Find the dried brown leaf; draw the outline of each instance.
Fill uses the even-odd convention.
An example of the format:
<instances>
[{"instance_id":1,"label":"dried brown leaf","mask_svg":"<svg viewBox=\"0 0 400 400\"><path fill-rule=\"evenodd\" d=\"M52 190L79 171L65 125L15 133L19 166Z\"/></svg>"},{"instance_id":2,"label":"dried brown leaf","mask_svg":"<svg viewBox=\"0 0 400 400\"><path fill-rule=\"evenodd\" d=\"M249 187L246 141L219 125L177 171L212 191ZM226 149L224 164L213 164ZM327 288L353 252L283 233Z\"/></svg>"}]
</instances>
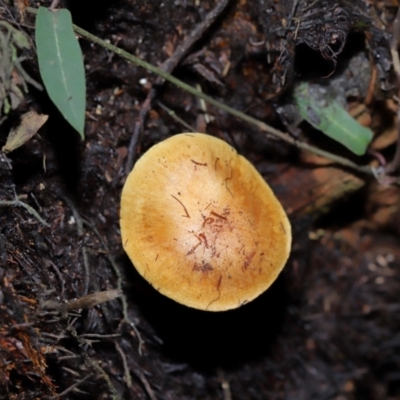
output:
<instances>
[{"instance_id":1,"label":"dried brown leaf","mask_svg":"<svg viewBox=\"0 0 400 400\"><path fill-rule=\"evenodd\" d=\"M34 111L30 111L22 115L20 124L15 128L11 130L8 136L6 144L2 147L2 151L6 153L13 151L24 144L33 137L36 133L48 119L48 115L44 114L40 115Z\"/></svg>"}]
</instances>

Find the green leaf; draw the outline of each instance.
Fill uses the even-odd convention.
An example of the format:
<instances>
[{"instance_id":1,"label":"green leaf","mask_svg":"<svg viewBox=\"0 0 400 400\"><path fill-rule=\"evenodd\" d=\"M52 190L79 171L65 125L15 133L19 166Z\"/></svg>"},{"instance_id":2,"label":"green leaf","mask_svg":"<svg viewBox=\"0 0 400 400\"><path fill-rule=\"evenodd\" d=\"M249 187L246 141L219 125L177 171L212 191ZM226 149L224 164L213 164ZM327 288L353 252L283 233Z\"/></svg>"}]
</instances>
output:
<instances>
[{"instance_id":1,"label":"green leaf","mask_svg":"<svg viewBox=\"0 0 400 400\"><path fill-rule=\"evenodd\" d=\"M85 74L81 49L73 31L72 21L70 12L65 9L53 11L43 7L39 7L36 19L36 28L35 35L40 73L49 96L67 121L79 132L84 139L85 105L86 90L85 81Z\"/></svg>"},{"instance_id":2,"label":"green leaf","mask_svg":"<svg viewBox=\"0 0 400 400\"><path fill-rule=\"evenodd\" d=\"M365 154L367 148L373 137L373 134L371 130L361 125L352 117L348 113L337 100L328 97L327 92L321 85L302 83L294 89L294 98L299 110L301 116L305 120L328 136L340 143L357 155L361 155Z\"/></svg>"}]
</instances>

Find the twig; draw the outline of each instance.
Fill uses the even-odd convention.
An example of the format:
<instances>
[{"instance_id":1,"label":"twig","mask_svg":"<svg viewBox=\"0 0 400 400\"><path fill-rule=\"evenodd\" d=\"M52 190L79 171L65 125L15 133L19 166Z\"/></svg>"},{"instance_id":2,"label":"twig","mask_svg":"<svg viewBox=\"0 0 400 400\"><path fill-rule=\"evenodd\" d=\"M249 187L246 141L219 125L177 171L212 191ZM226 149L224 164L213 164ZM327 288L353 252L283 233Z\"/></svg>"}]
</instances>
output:
<instances>
[{"instance_id":1,"label":"twig","mask_svg":"<svg viewBox=\"0 0 400 400\"><path fill-rule=\"evenodd\" d=\"M17 198L16 200L0 200L0 207L3 206L10 206L23 207L42 224L47 227L51 226L38 214L36 210L29 205L21 201Z\"/></svg>"},{"instance_id":2,"label":"twig","mask_svg":"<svg viewBox=\"0 0 400 400\"><path fill-rule=\"evenodd\" d=\"M189 131L187 132L195 132L195 129L185 121L182 119L172 110L159 101L157 101L157 105L161 108L168 113L168 115L179 123L183 126Z\"/></svg>"},{"instance_id":3,"label":"twig","mask_svg":"<svg viewBox=\"0 0 400 400\"><path fill-rule=\"evenodd\" d=\"M135 372L142 383L148 395L151 400L157 400L157 398L147 379L141 370L137 369L139 370L135 370Z\"/></svg>"},{"instance_id":4,"label":"twig","mask_svg":"<svg viewBox=\"0 0 400 400\"><path fill-rule=\"evenodd\" d=\"M121 296L122 292L120 289L113 289L111 290L103 291L90 294L77 299L72 301L67 304L67 311L69 311L84 308L91 308L95 306L115 299Z\"/></svg>"},{"instance_id":5,"label":"twig","mask_svg":"<svg viewBox=\"0 0 400 400\"><path fill-rule=\"evenodd\" d=\"M80 374L76 371L64 366L63 365L62 369L77 377L80 377L81 374Z\"/></svg>"},{"instance_id":6,"label":"twig","mask_svg":"<svg viewBox=\"0 0 400 400\"><path fill-rule=\"evenodd\" d=\"M122 289L123 279L121 272L116 262L112 256L110 251L106 243L103 238L95 227L87 221L83 220L86 225L90 227L97 236L99 240L107 254L107 256L117 278L117 288L122 292L120 297L122 305L123 319L120 325L124 322L128 324L132 328L136 335L139 341L138 350L139 355L142 355L142 348L145 343L141 336L141 335L134 322L129 318L128 309L128 304L127 299Z\"/></svg>"},{"instance_id":7,"label":"twig","mask_svg":"<svg viewBox=\"0 0 400 400\"><path fill-rule=\"evenodd\" d=\"M46 332L41 332L41 336L50 338L52 339L56 339L56 341L59 341L68 337L62 334L59 335Z\"/></svg>"},{"instance_id":8,"label":"twig","mask_svg":"<svg viewBox=\"0 0 400 400\"><path fill-rule=\"evenodd\" d=\"M374 176L371 167L367 165L361 166L353 162L348 159L320 149L304 142L300 142L288 134L278 130L244 113L224 104L201 92L171 75L127 52L103 40L75 25L73 30L78 34L94 43L98 44L123 58L160 76L171 83L193 95L203 99L212 105L224 111L257 127L262 131L271 134L288 143L302 149L331 160L340 165L369 176ZM26 11L36 14L35 8L27 7Z\"/></svg>"},{"instance_id":9,"label":"twig","mask_svg":"<svg viewBox=\"0 0 400 400\"><path fill-rule=\"evenodd\" d=\"M142 105L137 119L134 126L134 130L128 147L128 154L127 161L125 165L125 173L128 174L131 170L133 166L134 162L136 149L140 134L143 128L143 124L146 116L151 107L151 103L153 98L155 97L156 91L153 86L148 93L146 98Z\"/></svg>"},{"instance_id":10,"label":"twig","mask_svg":"<svg viewBox=\"0 0 400 400\"><path fill-rule=\"evenodd\" d=\"M120 400L118 393L109 376L99 364L98 362L89 357L89 355L83 350L81 346L80 347L81 351L80 351L86 363L92 367L105 381L108 387L112 400ZM72 325L69 325L67 329L78 343L82 343L82 339L80 339L75 329Z\"/></svg>"},{"instance_id":11,"label":"twig","mask_svg":"<svg viewBox=\"0 0 400 400\"><path fill-rule=\"evenodd\" d=\"M172 55L168 59L164 61L160 67L161 70L171 75L171 73L189 51L196 41L197 41L202 37L204 33L213 23L226 7L230 0L221 0L206 16L203 22L199 23L196 27L180 45L176 49ZM136 147L143 127L144 121L151 107L152 102L157 93L156 87L161 86L165 80L160 75L149 91L137 118L134 129L128 149L128 155L125 167L125 172L129 173L133 166L136 151Z\"/></svg>"},{"instance_id":12,"label":"twig","mask_svg":"<svg viewBox=\"0 0 400 400\"><path fill-rule=\"evenodd\" d=\"M90 269L87 251L84 241L84 234L82 218L79 213L73 202L68 197L63 194L60 194L60 197L67 203L71 210L74 216L76 223L78 236L81 238L82 242L81 250L82 254L84 270L83 277L84 277L83 281L84 285L82 296L87 295L89 287L90 275Z\"/></svg>"},{"instance_id":13,"label":"twig","mask_svg":"<svg viewBox=\"0 0 400 400\"><path fill-rule=\"evenodd\" d=\"M99 334L89 333L87 334L83 334L78 337L83 338L90 338L107 339L114 338L122 336L119 334Z\"/></svg>"},{"instance_id":14,"label":"twig","mask_svg":"<svg viewBox=\"0 0 400 400\"><path fill-rule=\"evenodd\" d=\"M398 48L398 42L400 31L400 4L397 13L395 19L393 23L393 30L392 39L390 43L390 50L392 58L393 64L393 68L397 79L398 87L398 95L400 98L400 62ZM397 109L397 130L398 134L395 154L393 160L386 166L385 171L387 173L392 173L397 171L400 167L400 107L398 104Z\"/></svg>"},{"instance_id":15,"label":"twig","mask_svg":"<svg viewBox=\"0 0 400 400\"><path fill-rule=\"evenodd\" d=\"M115 346L122 359L124 370L124 380L129 388L132 386L132 378L130 372L129 366L128 365L128 361L122 348L117 342ZM144 387L146 392L148 396L151 400L158 400L154 392L145 376L141 370L137 366L134 370L136 375L139 379Z\"/></svg>"},{"instance_id":16,"label":"twig","mask_svg":"<svg viewBox=\"0 0 400 400\"><path fill-rule=\"evenodd\" d=\"M132 383L132 379L130 373L126 357L124 352L121 347L118 343L115 343L115 345L116 349L121 357L123 363L124 371L124 380L128 387L131 387Z\"/></svg>"},{"instance_id":17,"label":"twig","mask_svg":"<svg viewBox=\"0 0 400 400\"><path fill-rule=\"evenodd\" d=\"M203 22L199 23L184 42L178 46L174 54L163 63L161 69L165 71L170 73L179 63L182 59L188 52L195 42L201 38L206 30L211 26L218 17L224 10L229 2L229 0L221 0L206 16Z\"/></svg>"},{"instance_id":18,"label":"twig","mask_svg":"<svg viewBox=\"0 0 400 400\"><path fill-rule=\"evenodd\" d=\"M56 350L64 352L68 354L69 355L62 356L58 356L57 359L58 362L64 360L72 359L76 359L80 357L78 354L76 354L62 346L58 345L55 346ZM41 334L43 335L43 331ZM61 337L61 339L63 338L65 337Z\"/></svg>"},{"instance_id":19,"label":"twig","mask_svg":"<svg viewBox=\"0 0 400 400\"><path fill-rule=\"evenodd\" d=\"M59 0L53 0L50 6L50 10L51 8L52 10L56 8L58 6Z\"/></svg>"},{"instance_id":20,"label":"twig","mask_svg":"<svg viewBox=\"0 0 400 400\"><path fill-rule=\"evenodd\" d=\"M60 299L62 299L64 294L64 282L61 274L58 268L51 260L47 260L47 261L49 264L54 270L59 279L60 283L61 289L59 296Z\"/></svg>"},{"instance_id":21,"label":"twig","mask_svg":"<svg viewBox=\"0 0 400 400\"><path fill-rule=\"evenodd\" d=\"M69 387L62 392L58 394L58 396L52 398L56 399L59 397L61 397L67 394L91 377L92 374L89 374L85 376L85 377L78 381L74 384Z\"/></svg>"},{"instance_id":22,"label":"twig","mask_svg":"<svg viewBox=\"0 0 400 400\"><path fill-rule=\"evenodd\" d=\"M65 356L57 357L57 361L59 361L73 359L79 358L79 355L67 355L69 356Z\"/></svg>"},{"instance_id":23,"label":"twig","mask_svg":"<svg viewBox=\"0 0 400 400\"><path fill-rule=\"evenodd\" d=\"M79 357L79 356L70 350L62 346L58 345L56 346L57 350L62 351L76 358ZM62 338L64 338L63 336ZM42 333L43 335L43 332Z\"/></svg>"}]
</instances>

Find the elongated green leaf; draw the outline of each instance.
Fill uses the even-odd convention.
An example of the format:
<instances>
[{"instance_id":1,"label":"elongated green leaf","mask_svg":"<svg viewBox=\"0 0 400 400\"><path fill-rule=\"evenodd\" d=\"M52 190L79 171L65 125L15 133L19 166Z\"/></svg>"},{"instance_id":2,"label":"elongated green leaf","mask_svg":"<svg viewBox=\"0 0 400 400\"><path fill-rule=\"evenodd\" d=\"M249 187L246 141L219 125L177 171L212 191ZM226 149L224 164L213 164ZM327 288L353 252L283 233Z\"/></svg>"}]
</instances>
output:
<instances>
[{"instance_id":1,"label":"elongated green leaf","mask_svg":"<svg viewBox=\"0 0 400 400\"><path fill-rule=\"evenodd\" d=\"M37 14L36 21L36 29L35 34L40 73L49 96L67 121L79 132L83 139L84 135L85 107L85 100L86 92L84 67L81 49L73 31L71 15L69 11L64 9L53 11L43 7L40 7Z\"/></svg>"},{"instance_id":2,"label":"elongated green leaf","mask_svg":"<svg viewBox=\"0 0 400 400\"><path fill-rule=\"evenodd\" d=\"M342 144L355 154L360 155L365 154L367 148L372 139L373 135L371 130L361 125L353 118L348 113L340 104L336 99L328 98L325 91L325 98L323 91L319 85L314 85L306 83L302 83L294 89L294 98L302 118L331 138Z\"/></svg>"}]
</instances>

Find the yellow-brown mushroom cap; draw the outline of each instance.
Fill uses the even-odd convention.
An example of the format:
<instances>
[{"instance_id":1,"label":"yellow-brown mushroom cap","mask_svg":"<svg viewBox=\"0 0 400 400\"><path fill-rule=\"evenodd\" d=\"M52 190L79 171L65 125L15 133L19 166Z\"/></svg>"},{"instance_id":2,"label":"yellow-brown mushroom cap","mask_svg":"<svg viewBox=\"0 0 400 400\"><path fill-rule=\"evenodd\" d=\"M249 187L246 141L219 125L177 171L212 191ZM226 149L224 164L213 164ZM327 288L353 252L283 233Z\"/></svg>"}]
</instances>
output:
<instances>
[{"instance_id":1,"label":"yellow-brown mushroom cap","mask_svg":"<svg viewBox=\"0 0 400 400\"><path fill-rule=\"evenodd\" d=\"M212 311L221 311L236 308L254 299L268 288L275 280L287 261L291 244L291 227L285 212L268 185L252 165L225 142L209 135L188 133L176 135L154 146L141 157L128 177L122 192L120 221L123 246L138 272L158 291L176 301L190 307Z\"/></svg>"}]
</instances>

